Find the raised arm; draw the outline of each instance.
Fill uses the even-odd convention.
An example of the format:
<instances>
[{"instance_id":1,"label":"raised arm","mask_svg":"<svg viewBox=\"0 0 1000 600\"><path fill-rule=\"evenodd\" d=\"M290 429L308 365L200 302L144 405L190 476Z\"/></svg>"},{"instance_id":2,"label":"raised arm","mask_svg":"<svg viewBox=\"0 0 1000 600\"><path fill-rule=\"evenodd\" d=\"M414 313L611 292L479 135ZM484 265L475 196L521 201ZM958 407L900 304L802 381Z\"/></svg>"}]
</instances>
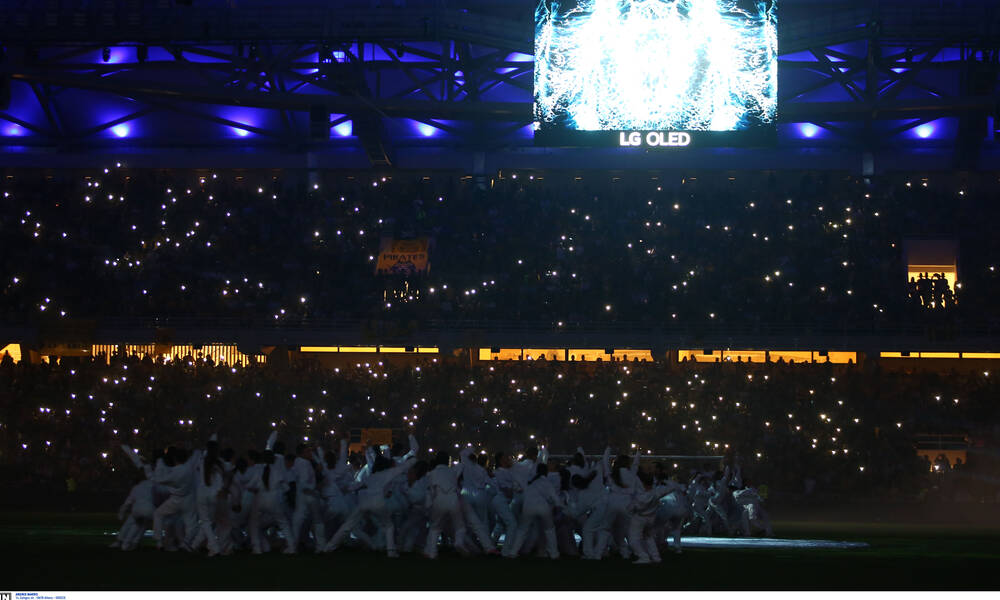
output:
<instances>
[{"instance_id":1,"label":"raised arm","mask_svg":"<svg viewBox=\"0 0 1000 600\"><path fill-rule=\"evenodd\" d=\"M129 459L137 468L142 469L144 464L140 456L129 446L125 444L122 444L121 447L124 452Z\"/></svg>"},{"instance_id":2,"label":"raised arm","mask_svg":"<svg viewBox=\"0 0 1000 600\"><path fill-rule=\"evenodd\" d=\"M416 439L414 435L410 434L408 437L409 447L409 451L404 455L402 459L404 461L416 457L419 450L419 447Z\"/></svg>"},{"instance_id":3,"label":"raised arm","mask_svg":"<svg viewBox=\"0 0 1000 600\"><path fill-rule=\"evenodd\" d=\"M135 466L143 471L147 479L152 479L153 470L152 466L142 460L141 456L128 445L122 444L121 447L129 459Z\"/></svg>"},{"instance_id":4,"label":"raised arm","mask_svg":"<svg viewBox=\"0 0 1000 600\"><path fill-rule=\"evenodd\" d=\"M394 479L400 475L405 474L412 466L416 462L416 458L411 458L385 471L386 475L382 480L384 482L383 487L388 486L392 481Z\"/></svg>"},{"instance_id":5,"label":"raised arm","mask_svg":"<svg viewBox=\"0 0 1000 600\"><path fill-rule=\"evenodd\" d=\"M610 447L606 447L602 456L602 462L601 464L603 472L603 476L606 480L611 474L610 455L611 451Z\"/></svg>"},{"instance_id":6,"label":"raised arm","mask_svg":"<svg viewBox=\"0 0 1000 600\"><path fill-rule=\"evenodd\" d=\"M630 468L632 474L637 474L639 469L639 464L641 455L640 454L640 450L637 445L636 451Z\"/></svg>"},{"instance_id":7,"label":"raised arm","mask_svg":"<svg viewBox=\"0 0 1000 600\"><path fill-rule=\"evenodd\" d=\"M374 464L376 454L372 446L368 446L365 451L366 465L370 474Z\"/></svg>"},{"instance_id":8,"label":"raised arm","mask_svg":"<svg viewBox=\"0 0 1000 600\"><path fill-rule=\"evenodd\" d=\"M273 430L267 439L265 446L265 450L272 450L277 439L277 431Z\"/></svg>"},{"instance_id":9,"label":"raised arm","mask_svg":"<svg viewBox=\"0 0 1000 600\"><path fill-rule=\"evenodd\" d=\"M348 439L345 437L340 440L337 459L337 463L334 469L339 472L347 469L348 461Z\"/></svg>"}]
</instances>

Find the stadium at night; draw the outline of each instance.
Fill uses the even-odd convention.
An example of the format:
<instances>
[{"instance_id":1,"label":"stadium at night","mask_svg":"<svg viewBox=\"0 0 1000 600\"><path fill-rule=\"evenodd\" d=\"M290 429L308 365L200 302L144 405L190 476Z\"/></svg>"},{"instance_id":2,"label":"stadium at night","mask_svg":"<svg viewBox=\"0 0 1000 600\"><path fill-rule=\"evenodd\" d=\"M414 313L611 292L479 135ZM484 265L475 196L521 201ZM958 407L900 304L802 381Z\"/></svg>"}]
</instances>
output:
<instances>
[{"instance_id":1,"label":"stadium at night","mask_svg":"<svg viewBox=\"0 0 1000 600\"><path fill-rule=\"evenodd\" d=\"M284 0L0 0L0 451L0 539L19 549L3 589L75 591L270 590L996 590L993 565L1000 533L1000 237L1000 13L990 0Z\"/></svg>"}]
</instances>

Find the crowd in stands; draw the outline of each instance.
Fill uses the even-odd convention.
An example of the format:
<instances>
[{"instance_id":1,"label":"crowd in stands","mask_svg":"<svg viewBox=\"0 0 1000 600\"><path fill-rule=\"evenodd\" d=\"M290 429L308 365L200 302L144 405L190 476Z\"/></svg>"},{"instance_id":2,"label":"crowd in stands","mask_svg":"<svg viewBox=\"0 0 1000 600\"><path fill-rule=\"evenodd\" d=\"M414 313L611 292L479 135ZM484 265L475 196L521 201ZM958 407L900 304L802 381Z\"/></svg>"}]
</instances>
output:
<instances>
[{"instance_id":1,"label":"crowd in stands","mask_svg":"<svg viewBox=\"0 0 1000 600\"><path fill-rule=\"evenodd\" d=\"M931 464L916 454L915 437L923 433L964 433L976 443L990 445L1000 438L996 405L1000 375L986 372L941 374L883 371L873 365L623 362L490 361L476 364L442 357L403 367L364 358L348 368L328 368L305 360L283 367L260 365L232 366L190 356L159 363L149 358L117 356L36 364L5 359L0 367L0 454L5 486L62 490L67 484L80 491L127 490L134 475L119 447L124 443L151 457L169 445L195 447L215 432L240 452L257 447L275 429L290 443L306 441L326 449L354 428L392 428L404 435L419 431L422 448L454 450L471 445L477 452L518 451L543 441L553 455L570 454L579 446L596 455L608 444L617 452L662 456L739 456L746 476L782 494L841 494L911 499L934 486ZM663 460L661 467L687 481L688 469L705 467L705 461ZM971 452L965 472L980 468Z\"/></svg>"},{"instance_id":2,"label":"crowd in stands","mask_svg":"<svg viewBox=\"0 0 1000 600\"><path fill-rule=\"evenodd\" d=\"M1000 209L988 199L997 191L997 181L898 175L871 180L835 173L642 174L634 175L509 172L483 177L398 172L390 178L359 173L152 171L113 165L103 171L19 171L0 182L0 238L6 251L0 257L0 319L7 321L139 317L224 317L245 322L286 324L312 318L339 319L530 321L553 327L587 323L652 323L667 327L763 328L796 326L865 329L920 324L935 318L962 325L996 325L997 315L989 302L1000 286L995 268L1000 252L991 226ZM938 278L907 283L902 241L913 236L959 239L961 292L943 288ZM416 275L375 276L381 238L430 238L430 272ZM928 300L942 309L927 311Z\"/></svg>"}]
</instances>

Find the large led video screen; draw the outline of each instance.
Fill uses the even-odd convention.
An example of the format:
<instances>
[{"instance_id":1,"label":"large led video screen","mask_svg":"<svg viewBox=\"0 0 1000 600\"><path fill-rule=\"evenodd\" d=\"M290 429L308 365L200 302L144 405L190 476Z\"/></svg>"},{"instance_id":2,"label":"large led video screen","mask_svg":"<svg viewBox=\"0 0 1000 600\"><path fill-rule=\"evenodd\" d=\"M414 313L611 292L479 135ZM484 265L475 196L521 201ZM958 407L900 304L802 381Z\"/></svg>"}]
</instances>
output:
<instances>
[{"instance_id":1,"label":"large led video screen","mask_svg":"<svg viewBox=\"0 0 1000 600\"><path fill-rule=\"evenodd\" d=\"M684 146L752 144L774 135L777 107L777 0L539 0L535 13L534 101L535 143L545 145Z\"/></svg>"}]
</instances>

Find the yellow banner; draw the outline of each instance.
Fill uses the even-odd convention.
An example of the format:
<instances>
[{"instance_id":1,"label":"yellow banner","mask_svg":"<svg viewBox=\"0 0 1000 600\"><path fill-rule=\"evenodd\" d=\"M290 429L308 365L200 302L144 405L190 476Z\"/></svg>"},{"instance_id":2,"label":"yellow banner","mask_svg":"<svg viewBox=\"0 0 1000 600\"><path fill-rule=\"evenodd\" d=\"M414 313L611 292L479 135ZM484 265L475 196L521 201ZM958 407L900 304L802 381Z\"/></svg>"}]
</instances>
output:
<instances>
[{"instance_id":1,"label":"yellow banner","mask_svg":"<svg viewBox=\"0 0 1000 600\"><path fill-rule=\"evenodd\" d=\"M376 274L391 274L412 275L418 273L427 273L429 266L429 238L421 238L410 240L394 240L390 238L383 238L380 248L376 270Z\"/></svg>"}]
</instances>

